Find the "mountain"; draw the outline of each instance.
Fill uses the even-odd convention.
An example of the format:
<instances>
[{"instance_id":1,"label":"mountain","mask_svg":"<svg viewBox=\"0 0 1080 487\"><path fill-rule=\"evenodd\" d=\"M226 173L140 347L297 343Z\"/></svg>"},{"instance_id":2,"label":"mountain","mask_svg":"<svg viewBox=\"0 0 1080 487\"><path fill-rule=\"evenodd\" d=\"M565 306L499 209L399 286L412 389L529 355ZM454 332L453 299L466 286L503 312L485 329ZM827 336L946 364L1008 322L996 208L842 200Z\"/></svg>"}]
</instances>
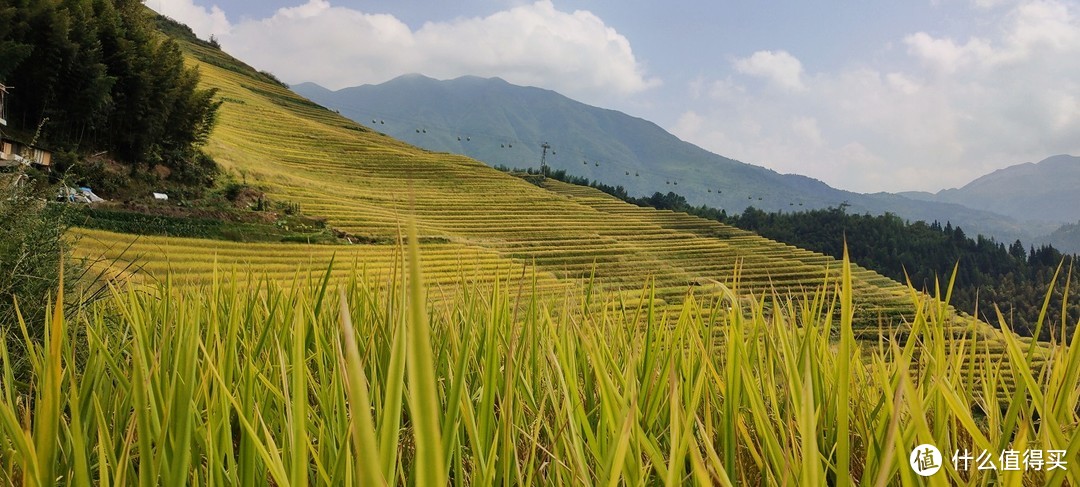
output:
<instances>
[{"instance_id":1,"label":"mountain","mask_svg":"<svg viewBox=\"0 0 1080 487\"><path fill-rule=\"evenodd\" d=\"M462 154L491 164L512 167L538 167L542 156L541 143L549 142L555 153L547 153L547 162L552 168L627 188L632 193L674 190L703 203L739 211L752 202L758 208L779 209L800 203L808 206L839 205L846 197L816 180L799 176L785 178L772 171L721 157L682 141L651 122L615 111L588 106L548 90L513 85L497 78L464 77L443 82L419 75L406 75L380 85L349 88L333 92L307 82L292 89L361 123L373 123L373 128L410 143L431 150Z\"/></svg>"},{"instance_id":2,"label":"mountain","mask_svg":"<svg viewBox=\"0 0 1080 487\"><path fill-rule=\"evenodd\" d=\"M1075 254L1080 255L1080 222L1063 225L1048 235L1036 239L1036 241L1046 243L1052 245L1056 248L1065 253Z\"/></svg>"},{"instance_id":3,"label":"mountain","mask_svg":"<svg viewBox=\"0 0 1080 487\"><path fill-rule=\"evenodd\" d=\"M974 208L980 208L1021 220L1035 220L1053 223L1058 225L1080 221L1080 176L1080 157L1065 155L1056 155L1035 163L1023 163L998 170L978 178L960 188L947 189L936 193L901 193L905 196L926 201L955 203Z\"/></svg>"},{"instance_id":4,"label":"mountain","mask_svg":"<svg viewBox=\"0 0 1080 487\"><path fill-rule=\"evenodd\" d=\"M593 107L548 90L513 85L499 78L464 77L442 81L411 73L378 85L366 85L333 91L309 82L291 87L296 92L373 129L425 149L466 155L494 166L538 167L542 156L541 143L548 142L553 150L545 156L548 166L612 185L622 185L632 194L673 191L682 194L694 205L706 204L735 214L750 206L769 211L787 211L848 205L851 212L881 214L889 211L909 220L952 222L970 233L981 233L1005 241L1050 232L1054 226L1034 226L993 213L956 204L888 194L862 194L836 189L818 180L801 175L785 174L717 155L679 139L652 122L612 110Z\"/></svg>"}]
</instances>

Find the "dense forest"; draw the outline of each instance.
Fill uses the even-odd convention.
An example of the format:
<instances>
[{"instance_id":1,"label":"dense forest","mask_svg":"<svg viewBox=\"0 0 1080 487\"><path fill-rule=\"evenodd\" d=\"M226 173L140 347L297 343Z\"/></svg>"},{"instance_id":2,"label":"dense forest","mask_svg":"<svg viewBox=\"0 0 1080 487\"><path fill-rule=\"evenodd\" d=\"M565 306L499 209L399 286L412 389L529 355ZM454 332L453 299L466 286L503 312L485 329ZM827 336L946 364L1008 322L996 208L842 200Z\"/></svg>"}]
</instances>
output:
<instances>
[{"instance_id":1,"label":"dense forest","mask_svg":"<svg viewBox=\"0 0 1080 487\"><path fill-rule=\"evenodd\" d=\"M1072 268L1072 260L1050 245L1026 247L1018 240L1008 245L980 235L972 237L948 223L908 222L892 214L876 215L848 213L844 207L784 213L770 213L750 207L740 214L730 215L722 209L690 205L684 197L672 192L632 198L622 186L612 186L571 175L559 170L546 172L548 177L575 184L591 186L626 201L640 206L679 211L722 222L757 233L767 238L841 258L845 241L853 262L902 282L909 282L920 290L933 291L938 283L945 289L955 268L955 283L951 303L962 312L977 313L983 320L996 325L1000 323L995 310L999 309L1009 326L1022 335L1033 336L1045 296L1061 265L1043 329L1038 331L1040 340L1061 339L1061 317L1063 292L1069 280L1069 302L1067 322L1070 330L1080 319L1080 283L1075 279L1080 273Z\"/></svg>"},{"instance_id":2,"label":"dense forest","mask_svg":"<svg viewBox=\"0 0 1080 487\"><path fill-rule=\"evenodd\" d=\"M0 82L13 88L6 102L10 133L57 152L80 154L105 152L115 160L143 169L163 165L180 180L192 183L203 182L214 174L215 164L198 149L211 131L219 102L214 100L215 90L198 89L199 71L185 66L179 45L155 30L152 13L138 0L17 0L0 7Z\"/></svg>"},{"instance_id":3,"label":"dense forest","mask_svg":"<svg viewBox=\"0 0 1080 487\"><path fill-rule=\"evenodd\" d=\"M768 213L751 208L736 216L729 217L726 222L776 240L838 257L842 255L845 239L853 261L902 282L909 281L919 289L933 290L939 278L943 290L955 267L955 284L952 302L958 309L974 314L977 306L980 317L990 323L998 324L995 307L1000 310L1007 323L1022 335L1033 335L1045 296L1060 265L1065 262L1057 281L1046 325L1039 333L1041 339L1048 341L1053 333L1061 337L1061 297L1069 274L1076 275L1069 259L1052 246L1026 247L1018 240L1008 245L983 236L969 237L959 228L946 223L907 222L894 215L849 214L842 207L790 213ZM1070 288L1068 325L1073 327L1080 317L1080 288L1073 278Z\"/></svg>"}]
</instances>

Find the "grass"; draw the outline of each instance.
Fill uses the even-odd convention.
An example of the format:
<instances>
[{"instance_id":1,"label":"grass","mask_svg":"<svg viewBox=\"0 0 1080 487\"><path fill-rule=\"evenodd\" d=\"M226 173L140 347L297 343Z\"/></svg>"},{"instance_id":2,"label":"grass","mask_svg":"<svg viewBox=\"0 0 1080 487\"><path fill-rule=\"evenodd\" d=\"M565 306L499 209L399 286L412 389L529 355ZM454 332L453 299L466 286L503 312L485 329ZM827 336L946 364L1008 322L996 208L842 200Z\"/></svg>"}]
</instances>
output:
<instances>
[{"instance_id":1,"label":"grass","mask_svg":"<svg viewBox=\"0 0 1080 487\"><path fill-rule=\"evenodd\" d=\"M638 307L568 305L620 299L586 287L581 295L556 298L530 290L526 281L480 288L463 283L455 299L430 302L425 296L422 250L413 233L397 272L375 278L360 269L343 280L324 270L288 287L266 279L253 287L239 286L245 279L219 272L205 287L174 287L169 278L152 288L121 290L69 320L56 308L45 344L31 347L32 383L16 383L7 351L0 349L0 482L9 484L330 485L370 484L671 485L825 485L922 485L906 462L913 446L928 442L947 452L1038 448L1068 451L1069 469L1004 475L983 471L957 472L947 465L929 484L1069 485L1078 483L1080 338L1045 348L1046 361L1035 363L1031 347L1005 334L1004 353L979 345L953 347L943 331L952 314L941 302L911 291L914 314L908 335L871 344L852 339L853 285L846 261L839 279L823 276L822 285L801 295L764 294L741 300L737 271L719 298L698 297L689 289L676 314L656 311L650 286L642 288Z\"/></svg>"},{"instance_id":2,"label":"grass","mask_svg":"<svg viewBox=\"0 0 1080 487\"><path fill-rule=\"evenodd\" d=\"M411 245L316 245L232 242L80 230L76 254L110 264L143 272L89 308L54 314L45 345L30 347L31 382L16 381L8 351L0 349L0 484L202 485L513 484L913 485L921 482L906 464L912 447L931 442L943 451L1021 448L1065 449L1072 468L1080 442L1078 412L1079 340L1037 346L958 313L945 303L855 266L688 215L629 206L593 189L546 181L538 187L461 157L425 152L368 131L315 107L216 50L187 46L205 81L228 99L208 149L227 170L240 171L278 200L300 203L307 212L369 242L396 241L403 220L416 222ZM1006 475L946 470L929 484L1080 485L1075 470Z\"/></svg>"}]
</instances>

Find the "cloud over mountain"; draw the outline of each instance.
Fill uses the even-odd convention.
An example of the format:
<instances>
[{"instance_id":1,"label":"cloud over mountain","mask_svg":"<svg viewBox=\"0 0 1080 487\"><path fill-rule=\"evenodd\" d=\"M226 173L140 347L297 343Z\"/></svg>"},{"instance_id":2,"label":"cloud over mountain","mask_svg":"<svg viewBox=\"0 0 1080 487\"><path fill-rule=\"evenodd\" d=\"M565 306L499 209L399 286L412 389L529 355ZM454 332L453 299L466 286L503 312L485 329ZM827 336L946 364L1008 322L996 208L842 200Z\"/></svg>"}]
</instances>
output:
<instances>
[{"instance_id":1,"label":"cloud over mountain","mask_svg":"<svg viewBox=\"0 0 1080 487\"><path fill-rule=\"evenodd\" d=\"M637 93L661 84L659 79L648 75L644 66L636 58L627 39L593 13L584 10L560 11L548 0L518 6L483 17L471 17L439 22L428 22L415 29L392 15L364 12L322 0L311 0L300 6L280 9L268 18L228 22L219 9L198 7L189 0L163 0L163 10L178 20L189 24L202 38L215 34L226 50L261 69L269 70L287 81L313 81L332 88L382 82L403 73L418 72L438 78L451 78L464 75L497 76L515 83L542 86L588 100Z\"/></svg>"},{"instance_id":2,"label":"cloud over mountain","mask_svg":"<svg viewBox=\"0 0 1080 487\"><path fill-rule=\"evenodd\" d=\"M1080 10L1077 0L935 0L918 8L955 20L939 22L910 18L899 28L868 41L866 32L852 26L874 23L839 13L859 11L852 5L821 7L826 23L812 29L795 29L802 38L783 34L800 25L728 6L706 7L693 1L680 8L588 0L589 10L575 10L553 0L495 2L475 0L469 14L453 17L453 6L438 14L409 16L410 8L395 9L396 15L346 8L343 0L293 0L297 5L248 17L229 18L209 0L152 0L147 4L191 25L203 38L215 35L227 51L290 82L312 81L331 88L382 82L412 71L445 80L464 75L502 78L513 83L552 89L587 103L633 112L664 124L678 136L717 153L784 172L804 174L855 191L937 190L963 184L976 176L1021 161L1035 161L1056 153L1080 154ZM701 20L699 30L714 20L728 33L761 25L769 35L719 37L715 39L752 38L745 44L707 40L693 44L664 44L670 38L683 39L659 24L665 19ZM432 8L434 0L412 9ZM833 30L840 42L828 42ZM896 14L919 9L893 9Z\"/></svg>"},{"instance_id":3,"label":"cloud over mountain","mask_svg":"<svg viewBox=\"0 0 1080 487\"><path fill-rule=\"evenodd\" d=\"M761 163L780 171L807 174L843 188L861 191L912 189L934 190L963 184L976 174L1021 161L1039 160L1051 153L1080 153L1080 25L1075 4L1052 0L1021 1L980 12L987 34L961 39L921 31L912 33L883 48L882 58L817 72L786 51L760 51L732 61L732 74L724 79L696 79L689 91L699 95L699 104L684 113L673 130L679 136L729 157Z\"/></svg>"}]
</instances>

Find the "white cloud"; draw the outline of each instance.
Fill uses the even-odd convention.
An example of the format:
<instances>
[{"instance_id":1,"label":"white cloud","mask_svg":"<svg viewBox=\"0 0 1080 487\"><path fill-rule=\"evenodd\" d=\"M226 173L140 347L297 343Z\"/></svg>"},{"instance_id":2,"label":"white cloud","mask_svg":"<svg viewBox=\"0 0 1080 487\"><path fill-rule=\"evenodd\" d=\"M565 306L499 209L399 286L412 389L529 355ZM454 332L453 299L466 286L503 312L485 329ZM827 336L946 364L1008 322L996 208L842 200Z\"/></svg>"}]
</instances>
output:
<instances>
[{"instance_id":1,"label":"white cloud","mask_svg":"<svg viewBox=\"0 0 1080 487\"><path fill-rule=\"evenodd\" d=\"M282 8L277 11L277 16L287 19L302 19L315 17L329 10L331 6L329 2L324 0L309 0L308 3L299 6Z\"/></svg>"},{"instance_id":2,"label":"white cloud","mask_svg":"<svg viewBox=\"0 0 1080 487\"><path fill-rule=\"evenodd\" d=\"M162 14L186 24L201 38L207 39L212 35L218 38L229 33L230 24L224 12L216 4L208 8L194 4L192 0L150 0L147 5Z\"/></svg>"},{"instance_id":3,"label":"white cloud","mask_svg":"<svg viewBox=\"0 0 1080 487\"><path fill-rule=\"evenodd\" d=\"M704 117L693 111L688 111L680 115L672 131L678 134L690 134L699 135L706 121Z\"/></svg>"},{"instance_id":4,"label":"white cloud","mask_svg":"<svg viewBox=\"0 0 1080 487\"><path fill-rule=\"evenodd\" d=\"M885 79L888 81L889 86L906 95L912 95L918 93L921 88L921 84L918 81L913 79L902 73L894 72L886 75Z\"/></svg>"},{"instance_id":5,"label":"white cloud","mask_svg":"<svg viewBox=\"0 0 1080 487\"><path fill-rule=\"evenodd\" d=\"M737 72L767 79L781 87L792 90L804 90L802 79L803 67L799 60L786 51L766 51L754 52L750 57L738 59L733 63Z\"/></svg>"},{"instance_id":6,"label":"white cloud","mask_svg":"<svg viewBox=\"0 0 1080 487\"><path fill-rule=\"evenodd\" d=\"M708 93L709 97L714 100L733 100L744 97L746 92L745 88L739 85L729 77L724 79L715 81L710 85Z\"/></svg>"},{"instance_id":7,"label":"white cloud","mask_svg":"<svg viewBox=\"0 0 1080 487\"><path fill-rule=\"evenodd\" d=\"M753 77L699 81L698 86L713 86L716 96L702 97L673 129L677 135L726 156L768 166L779 171L806 174L843 188L861 191L935 190L962 185L979 175L1012 164L1039 160L1058 153L1080 154L1080 30L1075 5L1053 0L1032 0L974 12L988 28L979 38L957 39L919 31L904 37L897 56L823 72L804 71L798 60L782 51L762 51L733 62L733 71L766 79L765 84Z\"/></svg>"},{"instance_id":8,"label":"white cloud","mask_svg":"<svg viewBox=\"0 0 1080 487\"><path fill-rule=\"evenodd\" d=\"M942 72L951 73L959 69L966 69L975 63L984 62L992 56L993 50L987 41L974 38L959 46L952 38L938 39L924 32L919 32L905 37L904 42L908 47L908 53L917 58L928 67Z\"/></svg>"},{"instance_id":9,"label":"white cloud","mask_svg":"<svg viewBox=\"0 0 1080 487\"><path fill-rule=\"evenodd\" d=\"M428 22L414 30L392 15L374 14L332 4L325 0L309 0L306 4L278 10L272 17L236 22L218 37L226 50L258 68L269 70L289 82L314 81L330 88L382 82L402 74L415 72L438 78L451 78L466 75L501 77L513 83L541 86L594 102L608 97L637 93L659 85L661 80L648 76L642 63L637 60L627 39L590 11L561 12L548 0L514 7L485 17L462 18L444 22ZM217 9L190 8L192 0L162 0L171 16L191 24L197 31Z\"/></svg>"},{"instance_id":10,"label":"white cloud","mask_svg":"<svg viewBox=\"0 0 1080 487\"><path fill-rule=\"evenodd\" d=\"M971 4L978 8L983 9L990 9L999 7L1011 1L1012 0L972 0Z\"/></svg>"},{"instance_id":11,"label":"white cloud","mask_svg":"<svg viewBox=\"0 0 1080 487\"><path fill-rule=\"evenodd\" d=\"M792 132L803 140L803 142L812 146L820 146L824 142L822 136L817 120L811 117L799 116L794 119L791 123L791 128Z\"/></svg>"}]
</instances>

